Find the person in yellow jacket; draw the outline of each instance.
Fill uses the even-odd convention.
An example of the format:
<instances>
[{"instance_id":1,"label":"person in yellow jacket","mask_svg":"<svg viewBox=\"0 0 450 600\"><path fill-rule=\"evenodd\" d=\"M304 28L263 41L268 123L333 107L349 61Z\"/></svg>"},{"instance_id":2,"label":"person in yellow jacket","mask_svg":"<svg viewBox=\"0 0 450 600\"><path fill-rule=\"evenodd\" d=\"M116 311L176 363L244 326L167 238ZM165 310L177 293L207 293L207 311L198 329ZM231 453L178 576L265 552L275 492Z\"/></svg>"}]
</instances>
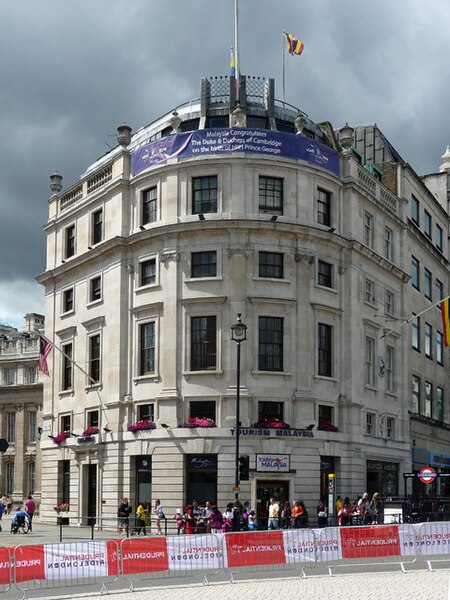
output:
<instances>
[{"instance_id":1,"label":"person in yellow jacket","mask_svg":"<svg viewBox=\"0 0 450 600\"><path fill-rule=\"evenodd\" d=\"M136 535L140 535L141 530L143 531L143 535L146 536L146 519L148 510L148 506L145 502L141 502L136 510Z\"/></svg>"}]
</instances>

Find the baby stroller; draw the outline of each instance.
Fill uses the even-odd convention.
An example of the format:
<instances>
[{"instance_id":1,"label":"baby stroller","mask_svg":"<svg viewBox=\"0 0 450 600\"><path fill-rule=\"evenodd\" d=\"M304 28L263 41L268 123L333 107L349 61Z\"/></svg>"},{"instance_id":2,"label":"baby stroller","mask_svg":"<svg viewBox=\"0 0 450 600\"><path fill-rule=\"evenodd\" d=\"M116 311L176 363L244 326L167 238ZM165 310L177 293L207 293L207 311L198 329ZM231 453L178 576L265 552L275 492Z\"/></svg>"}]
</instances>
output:
<instances>
[{"instance_id":1,"label":"baby stroller","mask_svg":"<svg viewBox=\"0 0 450 600\"><path fill-rule=\"evenodd\" d=\"M19 516L16 518L16 522L11 522L11 533L15 534L20 533L20 532L25 534L28 533L29 529L29 523L28 518L27 520L25 516Z\"/></svg>"}]
</instances>

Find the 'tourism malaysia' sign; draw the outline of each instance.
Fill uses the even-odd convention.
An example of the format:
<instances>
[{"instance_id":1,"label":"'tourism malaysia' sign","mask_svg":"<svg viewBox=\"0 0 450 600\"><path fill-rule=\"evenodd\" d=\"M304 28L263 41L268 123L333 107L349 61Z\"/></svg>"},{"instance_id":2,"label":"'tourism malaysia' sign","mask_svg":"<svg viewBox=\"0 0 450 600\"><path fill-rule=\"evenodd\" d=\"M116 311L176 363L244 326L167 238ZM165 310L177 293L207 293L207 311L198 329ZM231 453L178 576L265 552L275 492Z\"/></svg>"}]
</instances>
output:
<instances>
[{"instance_id":1,"label":"'tourism malaysia' sign","mask_svg":"<svg viewBox=\"0 0 450 600\"><path fill-rule=\"evenodd\" d=\"M256 454L256 472L289 472L290 468L289 455L278 455Z\"/></svg>"},{"instance_id":2,"label":"'tourism malaysia' sign","mask_svg":"<svg viewBox=\"0 0 450 600\"><path fill-rule=\"evenodd\" d=\"M146 143L132 151L132 174L135 175L163 163L172 158L176 158L208 156L227 153L238 152L250 153L268 156L298 159L323 168L339 177L339 154L329 147L304 136L275 131L267 130L240 128L229 128L225 129L209 129L171 135L152 142Z\"/></svg>"},{"instance_id":3,"label":"'tourism malaysia' sign","mask_svg":"<svg viewBox=\"0 0 450 600\"><path fill-rule=\"evenodd\" d=\"M313 438L314 434L312 430L306 429L295 429L291 428L287 429L283 428L266 428L262 427L254 428L240 427L240 436L252 436L257 437L261 436L266 437L284 437ZM235 428L231 428L232 435L235 435Z\"/></svg>"}]
</instances>

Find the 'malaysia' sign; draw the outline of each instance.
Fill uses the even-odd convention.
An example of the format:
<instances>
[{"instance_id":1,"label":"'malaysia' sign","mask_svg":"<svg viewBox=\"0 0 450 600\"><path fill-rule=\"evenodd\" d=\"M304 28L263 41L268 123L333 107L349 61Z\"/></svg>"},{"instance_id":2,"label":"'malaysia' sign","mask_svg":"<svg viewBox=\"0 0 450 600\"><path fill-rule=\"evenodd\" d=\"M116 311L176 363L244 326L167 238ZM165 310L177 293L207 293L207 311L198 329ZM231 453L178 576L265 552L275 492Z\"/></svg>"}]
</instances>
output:
<instances>
[{"instance_id":1,"label":"'malaysia' sign","mask_svg":"<svg viewBox=\"0 0 450 600\"><path fill-rule=\"evenodd\" d=\"M256 454L256 472L289 472L290 468L289 455L282 455Z\"/></svg>"}]
</instances>

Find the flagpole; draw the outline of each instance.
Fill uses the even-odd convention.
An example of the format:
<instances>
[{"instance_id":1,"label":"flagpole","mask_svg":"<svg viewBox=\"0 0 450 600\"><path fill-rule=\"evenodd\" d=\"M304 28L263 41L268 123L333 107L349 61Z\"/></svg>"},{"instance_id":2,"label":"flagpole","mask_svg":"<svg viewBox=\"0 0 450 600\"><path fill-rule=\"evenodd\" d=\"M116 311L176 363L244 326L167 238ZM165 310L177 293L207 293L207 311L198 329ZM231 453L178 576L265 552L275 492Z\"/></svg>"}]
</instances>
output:
<instances>
[{"instance_id":1,"label":"flagpole","mask_svg":"<svg viewBox=\"0 0 450 600\"><path fill-rule=\"evenodd\" d=\"M240 69L239 46L239 34L238 27L239 5L239 0L235 0L235 41L234 45L235 53L235 59L236 81L236 98L238 105L240 102Z\"/></svg>"},{"instance_id":2,"label":"flagpole","mask_svg":"<svg viewBox=\"0 0 450 600\"><path fill-rule=\"evenodd\" d=\"M381 339L392 333L397 330L421 316L430 310L438 306L443 302L446 300L450 299L450 296L447 297L442 299L437 302L429 307L418 313L414 315L410 318L406 320L403 320L403 322L397 326L385 332L381 337Z\"/></svg>"},{"instance_id":3,"label":"flagpole","mask_svg":"<svg viewBox=\"0 0 450 600\"><path fill-rule=\"evenodd\" d=\"M46 342L51 344L53 348L57 350L60 354L66 358L87 377L92 385L98 384L98 381L95 381L90 374L85 371L73 358L68 355L60 348L55 344L50 341L43 333L39 332L40 337L44 339ZM96 389L97 394L101 409L105 410L104 404L103 403L98 389ZM56 378L52 377L53 384ZM105 415L107 420L106 410ZM107 426L107 421L104 426Z\"/></svg>"},{"instance_id":4,"label":"flagpole","mask_svg":"<svg viewBox=\"0 0 450 600\"><path fill-rule=\"evenodd\" d=\"M285 47L284 49L285 37L286 33L283 29L282 36L282 98L283 104L285 101Z\"/></svg>"}]
</instances>

